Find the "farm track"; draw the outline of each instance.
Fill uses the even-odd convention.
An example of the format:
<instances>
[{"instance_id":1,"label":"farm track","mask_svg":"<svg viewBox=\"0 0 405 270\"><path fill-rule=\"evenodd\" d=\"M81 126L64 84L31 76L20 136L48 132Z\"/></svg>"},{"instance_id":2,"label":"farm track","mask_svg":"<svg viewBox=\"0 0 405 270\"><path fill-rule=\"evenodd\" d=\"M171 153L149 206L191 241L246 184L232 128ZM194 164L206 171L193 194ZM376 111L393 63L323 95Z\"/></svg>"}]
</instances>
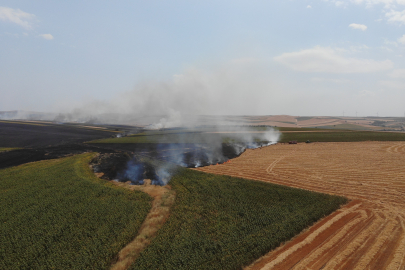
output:
<instances>
[{"instance_id":1,"label":"farm track","mask_svg":"<svg viewBox=\"0 0 405 270\"><path fill-rule=\"evenodd\" d=\"M344 143L318 143L291 145L279 144L253 150L248 150L239 157L226 164L197 168L201 171L246 178L326 193L345 196L351 199L350 203L317 223L288 242L261 258L246 269L405 269L405 171L403 167L405 163L405 142L346 142Z\"/></svg>"}]
</instances>

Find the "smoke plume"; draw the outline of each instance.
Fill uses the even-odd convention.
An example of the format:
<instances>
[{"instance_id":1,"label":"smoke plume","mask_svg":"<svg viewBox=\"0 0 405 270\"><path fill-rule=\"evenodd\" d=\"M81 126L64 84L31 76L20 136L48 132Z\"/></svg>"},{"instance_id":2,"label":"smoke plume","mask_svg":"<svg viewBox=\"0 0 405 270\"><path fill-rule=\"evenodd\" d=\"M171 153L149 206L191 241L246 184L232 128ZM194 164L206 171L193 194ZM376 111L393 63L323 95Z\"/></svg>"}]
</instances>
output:
<instances>
[{"instance_id":1,"label":"smoke plume","mask_svg":"<svg viewBox=\"0 0 405 270\"><path fill-rule=\"evenodd\" d=\"M128 161L126 168L118 175L118 179L124 181L130 180L133 184L143 184L143 179L151 179L153 184L165 185L169 182L177 166L193 168L224 163L240 155L247 149L262 147L277 143L280 133L270 127L261 127L260 129L249 127L212 127L208 129L210 131L201 131L198 135L199 143L189 143L180 141L186 138L191 134L183 133L178 133L175 140L181 143L157 143L154 148L144 152L140 151L136 155L132 160ZM156 160L161 161L152 163L140 161L139 156L146 157L150 160Z\"/></svg>"},{"instance_id":2,"label":"smoke plume","mask_svg":"<svg viewBox=\"0 0 405 270\"><path fill-rule=\"evenodd\" d=\"M247 149L261 147L278 142L279 133L270 127L263 127L259 130L243 126L250 123L236 121L231 115L253 115L260 108L269 104L263 97L268 97L270 91L273 87L268 75L264 76L262 70L250 64L256 60L249 59L249 61L235 61L209 72L200 69L190 68L186 70L181 74L174 75L171 79L160 81L146 81L138 83L131 91L120 93L108 100L93 100L55 114L37 114L36 117L42 120L52 120L59 123L68 122L75 122L97 124L118 124L136 126L151 129L159 130L171 128L180 128L193 131L198 135L198 140L189 141L189 134L180 132L176 134L175 144L168 142L157 142L154 154L146 153L136 153L133 159L127 162L125 169L119 172L117 178L121 180L129 180L137 184L142 184L144 179L152 179L155 184L165 184L170 180L172 170L175 166L190 167L206 166L226 162L230 159L238 156ZM139 154L154 159L165 161L164 165L152 165L139 159ZM21 113L16 113L13 117L28 117ZM14 114L7 114L7 118L12 118Z\"/></svg>"}]
</instances>

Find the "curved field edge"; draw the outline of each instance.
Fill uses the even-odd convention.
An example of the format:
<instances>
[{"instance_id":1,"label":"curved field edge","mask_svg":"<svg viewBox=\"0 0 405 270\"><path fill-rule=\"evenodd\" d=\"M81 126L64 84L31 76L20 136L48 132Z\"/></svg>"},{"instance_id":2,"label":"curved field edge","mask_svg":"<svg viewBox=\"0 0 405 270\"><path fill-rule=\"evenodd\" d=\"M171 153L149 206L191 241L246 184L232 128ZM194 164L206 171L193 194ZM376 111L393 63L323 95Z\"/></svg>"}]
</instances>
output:
<instances>
[{"instance_id":1,"label":"curved field edge","mask_svg":"<svg viewBox=\"0 0 405 270\"><path fill-rule=\"evenodd\" d=\"M135 262L131 269L240 269L244 266L248 265L271 250L276 248L283 242L287 241L321 218L331 213L347 202L346 198L324 194L267 183L219 175L209 174L188 169L181 169L172 179L170 183L177 195L169 218L154 240Z\"/></svg>"},{"instance_id":2,"label":"curved field edge","mask_svg":"<svg viewBox=\"0 0 405 270\"><path fill-rule=\"evenodd\" d=\"M107 269L118 252L135 237L142 223L151 207L151 198L145 193L125 190L97 178L90 169L88 163L95 154L90 153L54 160L42 161L0 170L0 243L0 269Z\"/></svg>"}]
</instances>

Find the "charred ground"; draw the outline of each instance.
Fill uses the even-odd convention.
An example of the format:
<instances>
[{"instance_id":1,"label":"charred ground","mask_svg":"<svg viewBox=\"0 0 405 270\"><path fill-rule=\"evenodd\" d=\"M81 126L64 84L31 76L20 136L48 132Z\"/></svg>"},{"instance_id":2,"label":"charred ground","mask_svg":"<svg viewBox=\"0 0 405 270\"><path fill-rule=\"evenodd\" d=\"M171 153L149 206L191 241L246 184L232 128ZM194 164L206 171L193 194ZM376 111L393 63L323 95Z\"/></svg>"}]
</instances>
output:
<instances>
[{"instance_id":1,"label":"charred ground","mask_svg":"<svg viewBox=\"0 0 405 270\"><path fill-rule=\"evenodd\" d=\"M101 148L97 146L84 144L84 142L89 140L110 137L117 133L116 128L110 128L98 129L90 127L84 127L76 125L61 125L43 122L29 122L7 121L0 121L0 147L21 148L16 150L0 152L0 169L15 166L26 163L42 160L52 159L88 152L114 152L114 150Z\"/></svg>"},{"instance_id":2,"label":"charred ground","mask_svg":"<svg viewBox=\"0 0 405 270\"><path fill-rule=\"evenodd\" d=\"M212 127L206 126L193 129L178 129L148 130L127 126L99 126L72 124L58 124L47 122L0 121L0 147L16 147L21 149L0 152L0 169L40 160L53 159L88 152L95 152L102 153L101 160L96 162L98 171L104 173L104 177L109 179L130 180L136 183L142 183L144 178L155 179L155 183L162 183L155 168L147 160L155 160L191 168L223 163L240 155L248 148L257 148L272 142L274 137L264 133L271 128L267 126L248 127L244 126ZM405 133L355 131L349 130L329 130L313 128L278 128L282 133L281 137L276 139L282 142L291 140L306 141L353 141L376 140L405 140ZM131 166L140 169L132 172L128 170Z\"/></svg>"},{"instance_id":3,"label":"charred ground","mask_svg":"<svg viewBox=\"0 0 405 270\"><path fill-rule=\"evenodd\" d=\"M67 144L80 143L91 140L110 137L118 132L118 128L109 128L97 129L96 127L75 125L56 124L43 122L30 122L8 121L0 121L0 141L1 147L17 147L32 148Z\"/></svg>"},{"instance_id":4,"label":"charred ground","mask_svg":"<svg viewBox=\"0 0 405 270\"><path fill-rule=\"evenodd\" d=\"M100 155L94 158L91 163L96 173L102 173L101 178L108 180L116 180L124 182L130 181L134 184L143 184L143 179L151 179L153 184L165 185L168 180L163 177L168 177L165 172L169 170L175 170L177 166L192 168L210 165L213 163L222 163L238 156L244 151L240 152L235 151L235 147L229 144L222 144L217 159L210 160L206 152L212 151L209 145L191 144L131 144L103 144L94 146L94 150L100 149L98 152L104 151Z\"/></svg>"},{"instance_id":5,"label":"charred ground","mask_svg":"<svg viewBox=\"0 0 405 270\"><path fill-rule=\"evenodd\" d=\"M0 151L0 169L11 167L31 162L58 158L88 152L97 152L102 154L94 162L96 171L104 174L104 179L117 179L124 181L130 180L134 183L142 185L143 179L152 179L155 184L163 184L156 167L152 160L165 162L174 166L179 165L183 167L196 167L225 162L240 155L247 146L242 143L220 143L216 141L214 146L209 143L175 143L161 143L157 142L149 143L85 143L92 140L124 136L142 131L142 129L124 126L105 126L101 127L91 126L56 124L44 122L0 121L0 147L20 148L12 151ZM164 131L152 131L144 132L141 136L146 136L171 134L172 138L182 139L186 136L195 133L182 130L166 130ZM134 171L134 167L139 168Z\"/></svg>"}]
</instances>

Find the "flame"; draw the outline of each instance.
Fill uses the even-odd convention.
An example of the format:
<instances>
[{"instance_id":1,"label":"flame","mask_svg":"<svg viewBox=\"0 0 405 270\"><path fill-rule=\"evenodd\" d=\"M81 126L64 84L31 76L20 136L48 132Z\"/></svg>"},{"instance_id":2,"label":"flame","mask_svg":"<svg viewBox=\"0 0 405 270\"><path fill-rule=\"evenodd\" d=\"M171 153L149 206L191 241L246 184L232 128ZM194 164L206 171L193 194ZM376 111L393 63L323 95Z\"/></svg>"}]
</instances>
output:
<instances>
[{"instance_id":1,"label":"flame","mask_svg":"<svg viewBox=\"0 0 405 270\"><path fill-rule=\"evenodd\" d=\"M230 160L226 160L228 161L224 161L223 163L218 163L215 165L219 165L229 163L232 161Z\"/></svg>"},{"instance_id":2,"label":"flame","mask_svg":"<svg viewBox=\"0 0 405 270\"><path fill-rule=\"evenodd\" d=\"M232 162L230 161L232 160L228 160L222 163L220 164L224 164ZM217 165L219 164L218 162Z\"/></svg>"}]
</instances>

